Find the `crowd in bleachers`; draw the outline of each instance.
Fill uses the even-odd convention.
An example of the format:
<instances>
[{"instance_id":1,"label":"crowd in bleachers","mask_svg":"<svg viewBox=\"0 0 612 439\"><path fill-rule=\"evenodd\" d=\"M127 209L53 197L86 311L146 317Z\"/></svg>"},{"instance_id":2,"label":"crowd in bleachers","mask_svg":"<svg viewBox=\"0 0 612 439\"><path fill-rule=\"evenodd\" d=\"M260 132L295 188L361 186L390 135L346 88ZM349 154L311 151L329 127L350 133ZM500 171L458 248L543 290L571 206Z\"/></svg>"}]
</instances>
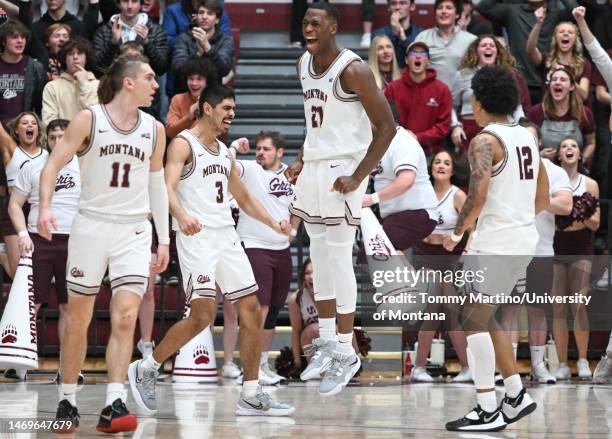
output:
<instances>
[{"instance_id":1,"label":"crowd in bleachers","mask_svg":"<svg viewBox=\"0 0 612 439\"><path fill-rule=\"evenodd\" d=\"M369 47L369 62L378 86L396 107L398 123L415 136L433 166L448 162L448 181L432 176L442 196L449 191L451 174L455 187L466 188L468 175L467 152L470 141L480 130L474 119L470 81L478 69L489 64L510 68L520 90L520 104L509 118L521 124L538 126L542 156L558 163L567 172L572 188L588 177L585 191L603 199L609 197L610 149L612 68L604 50L612 53L612 1L580 0L539 1L525 0L434 0L435 27L424 29L415 24L414 0L388 0L388 24L372 30L373 2L365 1L362 47ZM66 129L56 120L70 120L80 111L98 102L98 81L115 58L127 54L145 55L161 83L152 107L145 110L164 123L168 140L198 122L197 97L208 83L231 83L235 61L230 21L222 0L180 0L170 4L160 0L40 0L0 0L0 124L0 140L6 175L0 183L3 196L14 185L9 174L12 157L18 147L33 156L45 147L45 126ZM293 357L300 366L300 346L313 337L316 317L308 265L304 265L298 293L289 300L289 311L295 331ZM599 217L582 228L571 222L566 231L558 230L558 249L570 238L565 234L579 231L587 246L581 250L586 257L594 252L594 237L606 237L599 229ZM12 277L24 242L14 229L3 227L6 253L2 262L6 272ZM301 37L295 29L307 2L294 2L292 44L299 46ZM144 354L150 351L152 324L149 320L140 347ZM587 357L581 338L580 360ZM421 367L426 354L421 353L417 366ZM416 375L428 381L422 368ZM460 356L462 366L467 366L463 352ZM607 352L612 356L612 338ZM607 286L607 272L601 280ZM153 312L149 302L147 316ZM562 326L557 331L563 338Z\"/></svg>"}]
</instances>

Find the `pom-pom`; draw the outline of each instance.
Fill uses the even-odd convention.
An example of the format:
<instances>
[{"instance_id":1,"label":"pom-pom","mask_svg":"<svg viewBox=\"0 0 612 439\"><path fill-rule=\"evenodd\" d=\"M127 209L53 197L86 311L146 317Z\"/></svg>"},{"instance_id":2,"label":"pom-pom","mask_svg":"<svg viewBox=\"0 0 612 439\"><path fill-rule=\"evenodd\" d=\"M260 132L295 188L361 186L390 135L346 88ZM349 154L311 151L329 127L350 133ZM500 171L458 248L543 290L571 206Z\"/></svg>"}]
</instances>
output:
<instances>
[{"instance_id":1,"label":"pom-pom","mask_svg":"<svg viewBox=\"0 0 612 439\"><path fill-rule=\"evenodd\" d=\"M372 340L371 339L365 330L358 328L354 328L354 332L356 339L358 347L359 352L362 356L366 357L371 349L371 344Z\"/></svg>"},{"instance_id":2,"label":"pom-pom","mask_svg":"<svg viewBox=\"0 0 612 439\"><path fill-rule=\"evenodd\" d=\"M555 221L556 221L556 225L560 230L564 230L570 226L573 222L581 222L587 220L595 213L597 208L599 205L599 200L590 193L586 192L579 196L573 196L573 205L571 215L561 216L556 216Z\"/></svg>"}]
</instances>

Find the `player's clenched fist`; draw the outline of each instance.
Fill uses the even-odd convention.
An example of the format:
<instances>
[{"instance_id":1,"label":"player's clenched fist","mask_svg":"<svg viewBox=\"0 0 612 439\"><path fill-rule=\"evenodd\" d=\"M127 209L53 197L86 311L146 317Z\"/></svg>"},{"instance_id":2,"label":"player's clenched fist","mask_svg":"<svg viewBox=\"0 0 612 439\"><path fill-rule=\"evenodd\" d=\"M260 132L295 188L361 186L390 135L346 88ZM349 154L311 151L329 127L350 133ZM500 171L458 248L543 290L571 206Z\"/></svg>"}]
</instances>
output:
<instances>
[{"instance_id":1,"label":"player's clenched fist","mask_svg":"<svg viewBox=\"0 0 612 439\"><path fill-rule=\"evenodd\" d=\"M52 238L52 234L54 230L57 230L57 222L53 213L50 208L40 208L38 221L37 226L37 231L39 235L46 239L50 241Z\"/></svg>"},{"instance_id":2,"label":"player's clenched fist","mask_svg":"<svg viewBox=\"0 0 612 439\"><path fill-rule=\"evenodd\" d=\"M189 236L199 233L202 229L201 223L196 219L188 215L186 215L178 219L181 232L186 235Z\"/></svg>"},{"instance_id":3,"label":"player's clenched fist","mask_svg":"<svg viewBox=\"0 0 612 439\"><path fill-rule=\"evenodd\" d=\"M291 226L288 220L281 220L276 223L274 228L276 232L284 235L289 236L291 230Z\"/></svg>"},{"instance_id":4,"label":"player's clenched fist","mask_svg":"<svg viewBox=\"0 0 612 439\"><path fill-rule=\"evenodd\" d=\"M288 167L285 171L285 176L287 179L291 184L295 184L296 181L303 167L303 161L299 160L296 160L295 162Z\"/></svg>"},{"instance_id":5,"label":"player's clenched fist","mask_svg":"<svg viewBox=\"0 0 612 439\"><path fill-rule=\"evenodd\" d=\"M341 194L347 194L356 190L360 185L361 181L357 179L353 175L349 176L338 177L334 182L332 190L340 193Z\"/></svg>"}]
</instances>

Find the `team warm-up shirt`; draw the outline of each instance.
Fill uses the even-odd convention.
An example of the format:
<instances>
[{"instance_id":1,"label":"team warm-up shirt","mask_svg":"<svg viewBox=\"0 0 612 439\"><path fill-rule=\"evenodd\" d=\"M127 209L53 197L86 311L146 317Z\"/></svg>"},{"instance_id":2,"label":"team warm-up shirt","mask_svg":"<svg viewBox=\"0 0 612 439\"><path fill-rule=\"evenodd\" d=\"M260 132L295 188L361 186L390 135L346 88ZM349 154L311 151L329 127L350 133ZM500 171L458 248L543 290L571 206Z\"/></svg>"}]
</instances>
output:
<instances>
[{"instance_id":1,"label":"team warm-up shirt","mask_svg":"<svg viewBox=\"0 0 612 439\"><path fill-rule=\"evenodd\" d=\"M156 144L156 120L151 116L138 109L138 120L131 130L125 131L115 126L103 105L95 105L89 108L93 116L93 120L87 148L78 154L82 189L78 212L95 219L123 223L137 222L147 218L150 212L149 195L148 189L150 168L150 159Z\"/></svg>"},{"instance_id":2,"label":"team warm-up shirt","mask_svg":"<svg viewBox=\"0 0 612 439\"><path fill-rule=\"evenodd\" d=\"M11 159L5 168L7 180L7 187L12 188L15 184L18 172L27 162L39 162L46 163L49 155L46 149L40 148L39 152L33 155L29 155L26 151L19 146L17 146L13 153Z\"/></svg>"},{"instance_id":3,"label":"team warm-up shirt","mask_svg":"<svg viewBox=\"0 0 612 439\"><path fill-rule=\"evenodd\" d=\"M374 173L374 187L376 192L392 183L400 171L407 170L414 171L416 176L413 186L408 190L399 196L380 203L380 214L384 218L391 214L408 210L426 209L431 219L438 221L439 216L436 209L438 201L430 181L427 166L427 161L423 149L415 138L402 127L398 127L397 132Z\"/></svg>"},{"instance_id":4,"label":"team warm-up shirt","mask_svg":"<svg viewBox=\"0 0 612 439\"><path fill-rule=\"evenodd\" d=\"M277 221L290 219L289 207L295 198L293 186L283 175L287 167L284 163L278 171L266 170L255 161L242 160L237 162L237 168L243 181L251 194L262 204L270 215ZM281 250L286 248L290 245L287 236L278 233L262 223L241 212L240 218L237 229L238 233L246 248L257 248L273 250Z\"/></svg>"},{"instance_id":5,"label":"team warm-up shirt","mask_svg":"<svg viewBox=\"0 0 612 439\"><path fill-rule=\"evenodd\" d=\"M480 132L490 134L498 139L504 150L504 158L493 166L492 173L485 203L480 213L470 249L479 252L506 255L533 255L538 241L538 234L535 224L535 201L540 159L538 147L534 137L528 129L515 124L492 123Z\"/></svg>"},{"instance_id":6,"label":"team warm-up shirt","mask_svg":"<svg viewBox=\"0 0 612 439\"><path fill-rule=\"evenodd\" d=\"M204 144L187 129L177 135L188 142L192 153L191 162L185 165L178 184L176 194L181 206L189 215L198 220L203 227L220 228L235 225L231 214L230 197L228 191L229 179L232 163L226 145L217 140L219 148L215 151ZM173 224L174 230L180 230L178 222L175 218Z\"/></svg>"},{"instance_id":7,"label":"team warm-up shirt","mask_svg":"<svg viewBox=\"0 0 612 439\"><path fill-rule=\"evenodd\" d=\"M61 169L57 177L54 191L51 202L51 208L57 222L57 229L53 230L53 234L70 234L71 226L78 209L78 205L81 189L78 159L74 156L71 161ZM31 206L27 222L27 228L30 233L37 233L37 222L39 213L40 195L40 177L46 161L38 160L25 163L17 176L14 189L28 196L28 202Z\"/></svg>"},{"instance_id":8,"label":"team warm-up shirt","mask_svg":"<svg viewBox=\"0 0 612 439\"><path fill-rule=\"evenodd\" d=\"M313 62L313 57L306 51L299 60L299 70L303 94L307 133L304 145L303 161L307 161L345 157L352 157L358 160L363 158L372 139L372 134L369 119L357 95L346 93L341 86L340 76L351 62L363 62L359 56L347 49L343 49L326 71L318 75L314 73Z\"/></svg>"},{"instance_id":9,"label":"team warm-up shirt","mask_svg":"<svg viewBox=\"0 0 612 439\"><path fill-rule=\"evenodd\" d=\"M537 256L554 256L554 250L553 246L555 230L555 215L547 210L545 210L536 215L536 226L539 236L535 254ZM549 181L549 192L551 197L556 194L563 191L572 193L572 189L568 175L564 170L547 159L543 158L542 159Z\"/></svg>"}]
</instances>

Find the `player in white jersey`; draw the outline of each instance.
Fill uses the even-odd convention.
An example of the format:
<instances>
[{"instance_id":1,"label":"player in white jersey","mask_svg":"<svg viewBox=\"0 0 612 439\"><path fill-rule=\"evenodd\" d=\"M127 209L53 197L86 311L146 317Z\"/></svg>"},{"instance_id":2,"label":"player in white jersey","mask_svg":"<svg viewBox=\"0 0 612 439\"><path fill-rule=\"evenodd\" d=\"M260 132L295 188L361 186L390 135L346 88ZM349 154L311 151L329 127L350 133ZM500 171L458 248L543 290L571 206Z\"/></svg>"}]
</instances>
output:
<instances>
[{"instance_id":1,"label":"player in white jersey","mask_svg":"<svg viewBox=\"0 0 612 439\"><path fill-rule=\"evenodd\" d=\"M6 173L8 194L12 191L19 170L26 162L45 161L49 153L43 147L44 130L38 116L30 112L23 112L9 123L10 135L0 125L0 151L2 155ZM14 276L19 259L18 237L6 210L0 223L7 253L7 273L10 277ZM8 200L4 208L8 207Z\"/></svg>"},{"instance_id":2,"label":"player in white jersey","mask_svg":"<svg viewBox=\"0 0 612 439\"><path fill-rule=\"evenodd\" d=\"M287 170L287 176L292 183L296 177L296 199L290 211L304 220L310 239L310 250L314 271L314 285L319 317L320 337L312 343L317 352L302 376L303 380L317 378L324 372L319 388L321 394L332 394L340 392L360 367L360 361L352 346L354 315L356 307L357 288L353 267L352 252L356 229L359 224L362 199L366 189L368 176L380 160L395 134L395 126L387 101L376 85L373 75L367 65L353 52L338 47L335 38L338 28L338 9L327 2L317 2L309 6L302 23L307 52L297 62L297 71L302 84L307 130L305 142L298 158ZM377 128L373 138L370 123Z\"/></svg>"},{"instance_id":3,"label":"player in white jersey","mask_svg":"<svg viewBox=\"0 0 612 439\"><path fill-rule=\"evenodd\" d=\"M258 286L257 294L261 309L263 322L262 349L259 378L267 384L276 384L285 378L274 372L268 364L268 352L271 346L278 315L284 306L288 295L292 276L293 267L289 241L285 235L277 233L266 227L261 227L261 223L246 214L241 214L238 222L237 231L242 241L253 270ZM256 135L256 161L238 159L237 164L241 179L252 194L271 214L274 219L291 221L292 217L288 209L295 198L293 185L287 181L284 172L287 166L281 162L284 153L285 141L280 133L272 131L262 131ZM299 226L299 218L293 217L293 230Z\"/></svg>"},{"instance_id":4,"label":"player in white jersey","mask_svg":"<svg viewBox=\"0 0 612 439\"><path fill-rule=\"evenodd\" d=\"M261 316L256 294L257 287L251 267L234 227L229 200L230 191L244 212L280 234L289 235L289 225L286 220L278 221L249 193L240 179L239 172L226 146L216 138L229 129L235 114L234 92L226 86L211 85L202 91L199 101L200 122L192 129L182 131L169 147L166 167L168 192L174 228L177 232L177 247L187 301L192 309L189 316L172 326L150 356L129 366L129 380L135 400L142 409L151 414L157 410L155 387L158 366L214 321L217 311L216 284L234 305L240 319L240 352L244 370L243 389L236 407L236 415L271 416L283 416L293 414L293 406L275 401L262 391L258 384L261 330Z\"/></svg>"},{"instance_id":5,"label":"player in white jersey","mask_svg":"<svg viewBox=\"0 0 612 439\"><path fill-rule=\"evenodd\" d=\"M134 330L139 306L148 280L151 257L151 226L149 215L153 217L159 241L158 256L153 266L156 272L162 272L168 264L168 202L162 167L165 144L164 126L137 108L151 105L158 86L154 72L143 57L120 57L110 67L101 81L98 92L100 104L78 113L68 127L63 139L54 149L41 175L38 233L48 240L58 225L51 207L51 200L59 170L77 153L81 175L81 194L78 213L74 220L69 240L67 272L68 292L68 319L60 357L61 379L56 420L72 421L64 427L76 428L79 419L75 394L77 376L85 356L86 339L97 293L107 267L111 280L112 296L110 304L111 333L106 349L108 380L105 405L97 426L98 431L110 433L135 430L136 418L126 409L127 394L124 388L128 365L133 351Z\"/></svg>"},{"instance_id":6,"label":"player in white jersey","mask_svg":"<svg viewBox=\"0 0 612 439\"><path fill-rule=\"evenodd\" d=\"M60 172L57 179L53 201L51 206L58 220L58 229L54 231L53 238L50 242L36 234L36 224L38 217L40 174L47 161L38 160L26 162L18 172L10 198L8 211L19 238L19 249L21 254L32 252L33 272L33 279L36 313L48 303L51 284L53 278L59 313L58 326L58 337L61 347L66 320L67 295L66 282L66 267L69 235L73 219L77 211L77 206L80 193L80 180L78 162L75 156ZM61 139L68 124L68 120L56 119L47 126L47 146L51 152L57 143ZM31 206L26 220L23 208L26 202Z\"/></svg>"},{"instance_id":7,"label":"player in white jersey","mask_svg":"<svg viewBox=\"0 0 612 439\"><path fill-rule=\"evenodd\" d=\"M396 135L373 173L375 193L364 195L363 208L379 203L383 229L396 249L403 251L407 250L432 233L438 221L439 214L436 208L438 203L434 190L430 181L425 154L421 146L414 136L398 125Z\"/></svg>"},{"instance_id":8,"label":"player in white jersey","mask_svg":"<svg viewBox=\"0 0 612 439\"><path fill-rule=\"evenodd\" d=\"M477 406L464 417L446 424L447 429L453 431L499 431L535 410L536 405L524 389L516 368L510 337L495 320L496 302L524 282L526 270L538 240L534 216L549 205L549 192L548 181L534 136L526 128L510 124L507 115L512 113L518 103L518 90L514 78L506 68L494 66L481 68L472 79L474 117L483 130L470 142L469 155L471 171L468 196L457 220L454 232L444 240L444 247L450 251L460 242L464 233L478 221L463 269L482 274L470 286L471 293L480 294L481 300L470 300L464 308L464 326L466 330L468 346L467 351L468 361L477 392ZM495 392L494 374L496 363L503 376L506 395L498 408ZM486 295L490 301L481 298Z\"/></svg>"}]
</instances>

